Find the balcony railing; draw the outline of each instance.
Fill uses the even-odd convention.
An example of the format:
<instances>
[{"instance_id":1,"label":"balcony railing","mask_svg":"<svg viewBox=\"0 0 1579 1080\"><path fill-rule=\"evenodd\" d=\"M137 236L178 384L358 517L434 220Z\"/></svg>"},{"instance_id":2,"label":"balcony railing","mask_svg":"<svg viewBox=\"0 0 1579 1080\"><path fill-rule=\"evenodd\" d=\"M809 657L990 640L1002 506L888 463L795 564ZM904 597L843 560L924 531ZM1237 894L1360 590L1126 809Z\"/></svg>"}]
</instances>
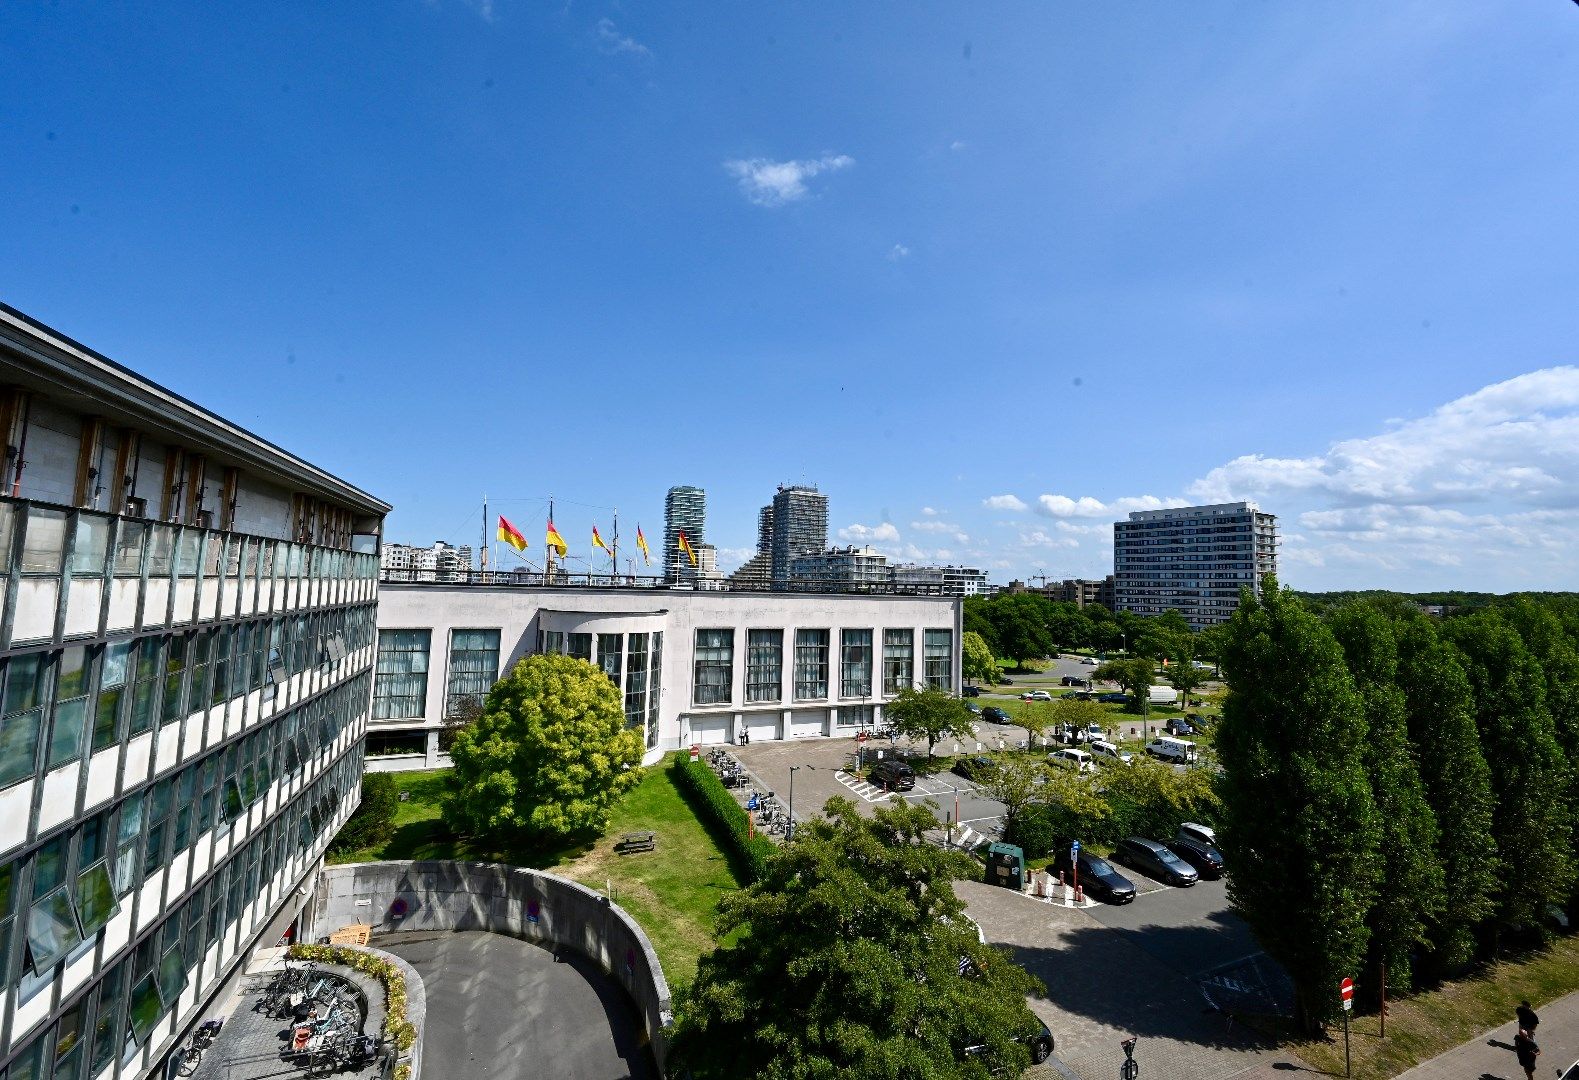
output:
<instances>
[{"instance_id":1,"label":"balcony railing","mask_svg":"<svg viewBox=\"0 0 1579 1080\"><path fill-rule=\"evenodd\" d=\"M959 597L965 594L961 583L909 583L843 582L820 580L790 580L774 582L733 583L726 579L676 579L664 576L602 573L556 570L550 574L540 571L492 571L383 568L378 576L382 585L416 584L421 585L513 587L526 588L581 588L657 590L691 592L733 592L940 597Z\"/></svg>"}]
</instances>

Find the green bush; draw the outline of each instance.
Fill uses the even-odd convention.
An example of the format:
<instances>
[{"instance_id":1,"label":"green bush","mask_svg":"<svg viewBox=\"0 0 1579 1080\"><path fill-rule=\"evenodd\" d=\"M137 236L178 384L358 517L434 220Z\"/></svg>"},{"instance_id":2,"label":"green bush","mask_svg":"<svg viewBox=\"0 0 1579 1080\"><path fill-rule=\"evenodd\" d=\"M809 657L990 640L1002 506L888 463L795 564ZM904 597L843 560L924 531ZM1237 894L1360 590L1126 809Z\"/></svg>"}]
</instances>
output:
<instances>
[{"instance_id":1,"label":"green bush","mask_svg":"<svg viewBox=\"0 0 1579 1080\"><path fill-rule=\"evenodd\" d=\"M343 853L381 847L391 839L395 830L395 818L398 806L397 787L393 776L386 773L367 773L361 779L361 802L328 847L331 853Z\"/></svg>"},{"instance_id":2,"label":"green bush","mask_svg":"<svg viewBox=\"0 0 1579 1080\"><path fill-rule=\"evenodd\" d=\"M675 755L670 767L681 790L692 795L701 808L727 837L731 848L747 878L746 884L752 884L763 875L768 861L777 851L777 846L765 837L751 834L748 813L734 798L711 769L701 761L691 761L685 751Z\"/></svg>"}]
</instances>

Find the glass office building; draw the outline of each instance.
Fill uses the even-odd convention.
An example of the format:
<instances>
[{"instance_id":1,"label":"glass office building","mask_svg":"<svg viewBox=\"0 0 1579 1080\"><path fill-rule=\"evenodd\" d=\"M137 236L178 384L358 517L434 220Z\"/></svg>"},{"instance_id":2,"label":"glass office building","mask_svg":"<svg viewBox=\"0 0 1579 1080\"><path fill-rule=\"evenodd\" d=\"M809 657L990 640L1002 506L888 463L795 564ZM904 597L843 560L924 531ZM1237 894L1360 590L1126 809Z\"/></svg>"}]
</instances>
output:
<instances>
[{"instance_id":1,"label":"glass office building","mask_svg":"<svg viewBox=\"0 0 1579 1080\"><path fill-rule=\"evenodd\" d=\"M164 1075L165 1058L233 982L253 948L278 942L312 899L307 885L327 842L356 804L373 676L378 542L388 505L14 311L0 305L0 627L0 1077L4 1080L101 1080Z\"/></svg>"}]
</instances>

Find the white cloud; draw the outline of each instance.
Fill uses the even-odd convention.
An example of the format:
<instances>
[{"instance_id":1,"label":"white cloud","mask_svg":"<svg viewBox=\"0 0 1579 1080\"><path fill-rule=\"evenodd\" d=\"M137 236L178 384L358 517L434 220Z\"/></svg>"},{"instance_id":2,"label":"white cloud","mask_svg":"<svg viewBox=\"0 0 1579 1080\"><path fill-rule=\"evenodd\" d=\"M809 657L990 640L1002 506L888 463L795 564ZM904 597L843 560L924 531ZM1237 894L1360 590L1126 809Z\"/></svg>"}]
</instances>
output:
<instances>
[{"instance_id":1,"label":"white cloud","mask_svg":"<svg viewBox=\"0 0 1579 1080\"><path fill-rule=\"evenodd\" d=\"M810 193L805 181L822 173L842 170L855 164L853 157L840 154L813 159L776 162L765 158L737 159L724 162L724 169L738 180L741 190L753 204L768 207L774 207L805 198Z\"/></svg>"},{"instance_id":2,"label":"white cloud","mask_svg":"<svg viewBox=\"0 0 1579 1080\"><path fill-rule=\"evenodd\" d=\"M935 517L939 515L939 511L932 507L928 506L921 507L920 513L926 517Z\"/></svg>"},{"instance_id":3,"label":"white cloud","mask_svg":"<svg viewBox=\"0 0 1579 1080\"><path fill-rule=\"evenodd\" d=\"M1057 518L1080 517L1120 517L1132 511L1160 509L1165 507L1186 505L1186 501L1178 498L1164 499L1149 495L1118 498L1107 504L1091 496L1072 498L1062 495L1044 494L1038 497L1038 512Z\"/></svg>"},{"instance_id":4,"label":"white cloud","mask_svg":"<svg viewBox=\"0 0 1579 1080\"><path fill-rule=\"evenodd\" d=\"M892 523L885 522L874 526L855 524L839 529L837 535L846 542L865 544L876 542L897 543L900 539L900 533Z\"/></svg>"},{"instance_id":5,"label":"white cloud","mask_svg":"<svg viewBox=\"0 0 1579 1080\"><path fill-rule=\"evenodd\" d=\"M950 143L949 149L952 151L957 152L967 149L968 143L962 140L955 140Z\"/></svg>"},{"instance_id":6,"label":"white cloud","mask_svg":"<svg viewBox=\"0 0 1579 1080\"><path fill-rule=\"evenodd\" d=\"M651 57L651 50L631 37L620 33L616 25L611 19L604 17L597 22L596 31L600 50L609 55L628 54L644 57Z\"/></svg>"},{"instance_id":7,"label":"white cloud","mask_svg":"<svg viewBox=\"0 0 1579 1080\"><path fill-rule=\"evenodd\" d=\"M983 500L982 504L985 508L993 510L1020 511L1027 509L1027 504L1012 494L1004 494L989 497Z\"/></svg>"},{"instance_id":8,"label":"white cloud","mask_svg":"<svg viewBox=\"0 0 1579 1080\"><path fill-rule=\"evenodd\" d=\"M966 533L954 524L935 519L926 519L918 521L912 521L909 527L921 532L945 535L952 537L957 544L967 544L970 539Z\"/></svg>"},{"instance_id":9,"label":"white cloud","mask_svg":"<svg viewBox=\"0 0 1579 1080\"><path fill-rule=\"evenodd\" d=\"M895 243L887 254L887 258L891 261L900 261L910 256L911 250L906 246L900 243Z\"/></svg>"}]
</instances>

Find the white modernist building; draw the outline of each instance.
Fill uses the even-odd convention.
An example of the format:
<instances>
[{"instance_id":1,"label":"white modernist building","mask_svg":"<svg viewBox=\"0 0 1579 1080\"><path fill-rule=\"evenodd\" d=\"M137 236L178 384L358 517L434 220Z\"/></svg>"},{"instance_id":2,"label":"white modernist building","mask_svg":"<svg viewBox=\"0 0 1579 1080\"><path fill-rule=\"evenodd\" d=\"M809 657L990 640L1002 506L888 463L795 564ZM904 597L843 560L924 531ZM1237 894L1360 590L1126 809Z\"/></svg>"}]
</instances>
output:
<instances>
[{"instance_id":1,"label":"white modernist building","mask_svg":"<svg viewBox=\"0 0 1579 1080\"><path fill-rule=\"evenodd\" d=\"M102 1080L164 1077L172 1051L229 987L254 947L274 944L313 900L308 884L331 837L357 803L375 650L376 552L387 504L12 310L0 305L0 435L7 449L0 475L0 756L0 1074L7 1080Z\"/></svg>"},{"instance_id":2,"label":"white modernist building","mask_svg":"<svg viewBox=\"0 0 1579 1080\"><path fill-rule=\"evenodd\" d=\"M569 653L599 665L620 687L629 725L643 729L649 761L683 745L844 735L880 720L882 705L902 688L924 684L959 692L962 603L957 597L671 589L660 587L555 587L503 584L410 584L386 581L380 589L378 659L369 747L371 768L431 767L440 763L437 735L445 717L487 689L517 659L540 652Z\"/></svg>"}]
</instances>

